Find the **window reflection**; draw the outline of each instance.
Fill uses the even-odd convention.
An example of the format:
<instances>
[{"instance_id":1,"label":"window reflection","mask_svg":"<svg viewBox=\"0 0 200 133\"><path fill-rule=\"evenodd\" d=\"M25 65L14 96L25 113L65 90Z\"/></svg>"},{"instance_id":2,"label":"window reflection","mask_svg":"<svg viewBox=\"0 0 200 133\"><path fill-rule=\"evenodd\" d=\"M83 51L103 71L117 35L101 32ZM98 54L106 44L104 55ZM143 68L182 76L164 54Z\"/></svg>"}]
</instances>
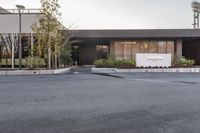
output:
<instances>
[{"instance_id":1,"label":"window reflection","mask_svg":"<svg viewBox=\"0 0 200 133\"><path fill-rule=\"evenodd\" d=\"M108 54L109 49L107 45L97 45L96 47L97 53L97 57L98 59L103 58L101 59L106 59Z\"/></svg>"},{"instance_id":2,"label":"window reflection","mask_svg":"<svg viewBox=\"0 0 200 133\"><path fill-rule=\"evenodd\" d=\"M174 41L156 41L152 40L154 41L116 41L115 44L115 55L116 59L135 59L136 53L169 53L173 55L174 53Z\"/></svg>"}]
</instances>

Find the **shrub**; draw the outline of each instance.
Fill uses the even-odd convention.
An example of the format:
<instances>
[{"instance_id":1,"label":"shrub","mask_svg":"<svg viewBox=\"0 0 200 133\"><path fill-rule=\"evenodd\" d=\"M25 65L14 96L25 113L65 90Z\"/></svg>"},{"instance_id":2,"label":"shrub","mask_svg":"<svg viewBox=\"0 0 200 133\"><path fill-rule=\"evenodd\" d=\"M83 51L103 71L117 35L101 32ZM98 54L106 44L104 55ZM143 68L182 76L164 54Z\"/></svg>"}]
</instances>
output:
<instances>
[{"instance_id":1,"label":"shrub","mask_svg":"<svg viewBox=\"0 0 200 133\"><path fill-rule=\"evenodd\" d=\"M106 67L106 60L104 59L99 59L94 62L95 67L101 68Z\"/></svg>"},{"instance_id":2,"label":"shrub","mask_svg":"<svg viewBox=\"0 0 200 133\"><path fill-rule=\"evenodd\" d=\"M111 59L107 59L109 60L105 60L106 66L109 68L115 68L116 66L116 61Z\"/></svg>"},{"instance_id":3,"label":"shrub","mask_svg":"<svg viewBox=\"0 0 200 133\"><path fill-rule=\"evenodd\" d=\"M116 62L116 67L119 68L134 68L135 66L135 60L119 60L117 61Z\"/></svg>"},{"instance_id":4,"label":"shrub","mask_svg":"<svg viewBox=\"0 0 200 133\"><path fill-rule=\"evenodd\" d=\"M61 49L61 54L60 58L62 63L64 66L71 65L73 61L72 58L72 51L70 47L66 46Z\"/></svg>"},{"instance_id":5,"label":"shrub","mask_svg":"<svg viewBox=\"0 0 200 133\"><path fill-rule=\"evenodd\" d=\"M34 68L41 68L46 67L46 63L44 59L39 57L34 57L32 61L32 58L29 56L29 58L28 56L23 64L26 65L27 68L31 69L33 67ZM32 66L31 65L32 63Z\"/></svg>"},{"instance_id":6,"label":"shrub","mask_svg":"<svg viewBox=\"0 0 200 133\"><path fill-rule=\"evenodd\" d=\"M179 58L181 57L174 57L172 64L173 66L178 67L186 67L193 66L195 64L195 60L191 59L187 59L183 57Z\"/></svg>"},{"instance_id":7,"label":"shrub","mask_svg":"<svg viewBox=\"0 0 200 133\"><path fill-rule=\"evenodd\" d=\"M117 60L109 58L110 59L104 60L106 59L99 59L94 62L95 67L100 68L106 67L109 68L116 68L114 67L119 68L134 68L135 66L135 60Z\"/></svg>"},{"instance_id":8,"label":"shrub","mask_svg":"<svg viewBox=\"0 0 200 133\"><path fill-rule=\"evenodd\" d=\"M181 66L191 66L195 64L195 61L190 59L181 58L178 62L178 65Z\"/></svg>"}]
</instances>

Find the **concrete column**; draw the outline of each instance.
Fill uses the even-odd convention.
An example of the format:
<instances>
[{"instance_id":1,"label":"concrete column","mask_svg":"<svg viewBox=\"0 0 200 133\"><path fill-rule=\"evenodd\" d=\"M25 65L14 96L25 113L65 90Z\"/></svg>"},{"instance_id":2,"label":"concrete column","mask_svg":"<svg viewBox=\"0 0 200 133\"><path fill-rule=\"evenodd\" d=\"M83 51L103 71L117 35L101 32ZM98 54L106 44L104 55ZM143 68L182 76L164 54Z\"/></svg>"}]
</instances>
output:
<instances>
[{"instance_id":1,"label":"concrete column","mask_svg":"<svg viewBox=\"0 0 200 133\"><path fill-rule=\"evenodd\" d=\"M175 50L176 48L175 52L175 55L179 57L182 57L182 39L177 39L176 42L175 48L176 46Z\"/></svg>"},{"instance_id":2,"label":"concrete column","mask_svg":"<svg viewBox=\"0 0 200 133\"><path fill-rule=\"evenodd\" d=\"M14 45L14 33L11 34L12 38L11 36L12 40L12 69L14 69L14 50L15 52Z\"/></svg>"}]
</instances>

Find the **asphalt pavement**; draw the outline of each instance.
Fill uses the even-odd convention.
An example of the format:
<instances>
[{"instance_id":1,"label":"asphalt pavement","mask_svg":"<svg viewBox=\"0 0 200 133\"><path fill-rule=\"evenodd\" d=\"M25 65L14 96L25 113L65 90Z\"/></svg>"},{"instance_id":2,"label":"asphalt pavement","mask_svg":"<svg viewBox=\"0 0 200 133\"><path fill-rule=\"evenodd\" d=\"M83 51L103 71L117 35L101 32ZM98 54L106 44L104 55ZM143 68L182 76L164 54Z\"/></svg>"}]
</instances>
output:
<instances>
[{"instance_id":1,"label":"asphalt pavement","mask_svg":"<svg viewBox=\"0 0 200 133\"><path fill-rule=\"evenodd\" d=\"M200 133L200 74L152 73L140 73L108 75L101 75L86 73L71 73L64 75L50 75L28 76L0 76L0 133Z\"/></svg>"}]
</instances>

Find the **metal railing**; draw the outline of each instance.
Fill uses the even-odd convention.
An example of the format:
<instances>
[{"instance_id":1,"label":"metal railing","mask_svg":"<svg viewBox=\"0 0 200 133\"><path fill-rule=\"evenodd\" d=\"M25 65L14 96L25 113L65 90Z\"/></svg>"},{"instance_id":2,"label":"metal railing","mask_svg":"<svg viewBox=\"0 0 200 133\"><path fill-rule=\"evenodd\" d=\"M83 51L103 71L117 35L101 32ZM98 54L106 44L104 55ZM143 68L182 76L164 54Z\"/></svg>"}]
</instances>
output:
<instances>
[{"instance_id":1,"label":"metal railing","mask_svg":"<svg viewBox=\"0 0 200 133\"><path fill-rule=\"evenodd\" d=\"M19 13L17 9L0 9L0 14L18 14ZM29 9L25 9L23 12L23 14L28 14L37 13L41 13L41 10L36 8L31 8Z\"/></svg>"}]
</instances>

